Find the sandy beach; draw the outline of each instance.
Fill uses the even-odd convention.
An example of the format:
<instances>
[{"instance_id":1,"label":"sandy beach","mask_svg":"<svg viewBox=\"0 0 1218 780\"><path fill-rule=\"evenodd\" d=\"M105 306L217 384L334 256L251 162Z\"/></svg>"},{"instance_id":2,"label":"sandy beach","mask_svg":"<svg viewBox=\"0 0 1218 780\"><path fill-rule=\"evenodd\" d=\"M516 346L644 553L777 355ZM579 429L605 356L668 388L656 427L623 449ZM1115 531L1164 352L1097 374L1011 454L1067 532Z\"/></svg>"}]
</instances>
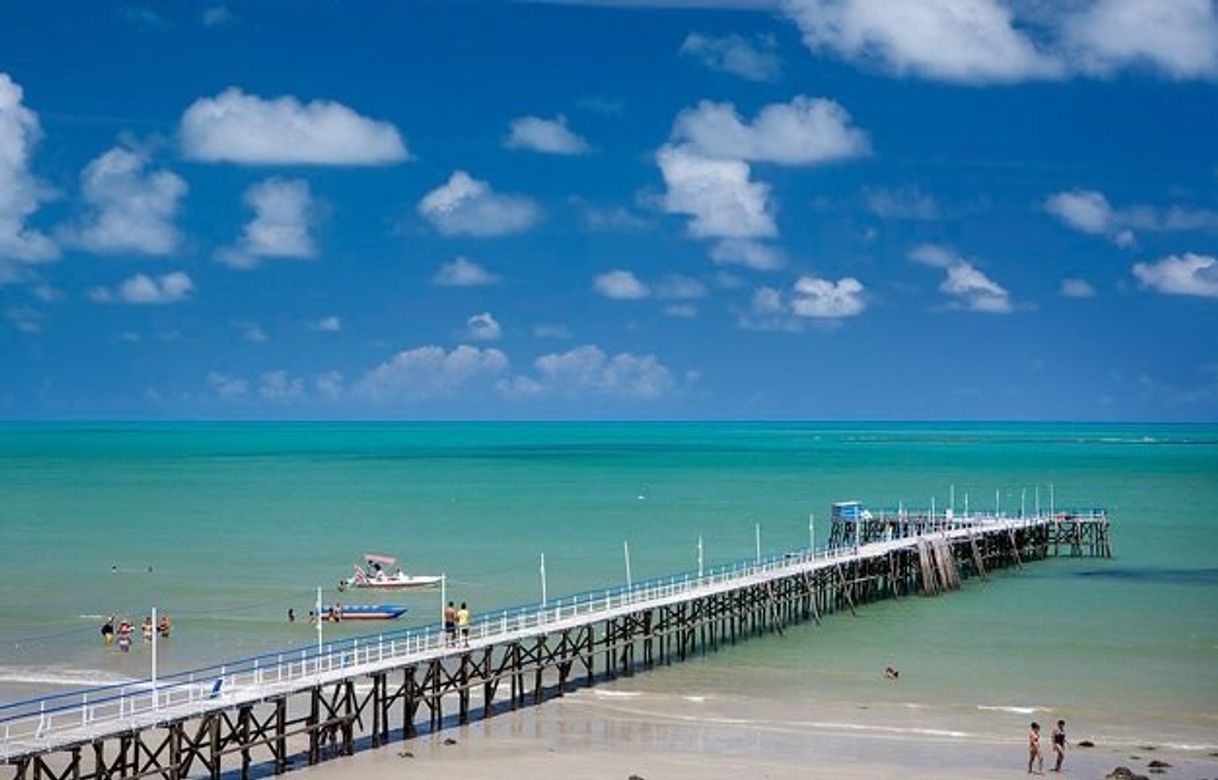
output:
<instances>
[{"instance_id":1,"label":"sandy beach","mask_svg":"<svg viewBox=\"0 0 1218 780\"><path fill-rule=\"evenodd\" d=\"M417 778L630 778L690 780L708 778L928 778L1011 778L1027 774L1023 734L1026 716L1009 712L1010 736L976 732L979 718L921 728L916 715L901 723L886 716L837 721L842 712L824 712L825 720L807 720L806 714L819 710L813 701L799 704L758 700L715 700L643 694L632 680L582 690L540 705L347 757L334 758L301 774L313 780L336 780L358 776L366 780L387 780L406 772ZM1151 760L1169 763L1168 778L1206 778L1218 774L1218 753L1201 749L1184 750L1165 745L1098 744L1093 748L1072 748L1065 766L1066 777L1102 778L1119 765L1147 775ZM1052 754L1046 755L1046 774L1052 775ZM1048 749L1047 727L1043 744Z\"/></svg>"}]
</instances>

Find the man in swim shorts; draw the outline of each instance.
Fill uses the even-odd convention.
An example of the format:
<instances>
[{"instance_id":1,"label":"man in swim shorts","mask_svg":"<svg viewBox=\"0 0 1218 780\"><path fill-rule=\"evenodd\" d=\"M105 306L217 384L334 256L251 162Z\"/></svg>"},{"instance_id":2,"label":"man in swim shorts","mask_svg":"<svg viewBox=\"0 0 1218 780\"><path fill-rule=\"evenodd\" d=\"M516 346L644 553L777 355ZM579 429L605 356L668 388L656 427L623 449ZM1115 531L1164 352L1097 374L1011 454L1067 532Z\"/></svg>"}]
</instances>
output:
<instances>
[{"instance_id":1,"label":"man in swim shorts","mask_svg":"<svg viewBox=\"0 0 1218 780\"><path fill-rule=\"evenodd\" d=\"M456 610L452 601L448 601L443 613L444 629L446 646L451 646L455 645L456 639Z\"/></svg>"}]
</instances>

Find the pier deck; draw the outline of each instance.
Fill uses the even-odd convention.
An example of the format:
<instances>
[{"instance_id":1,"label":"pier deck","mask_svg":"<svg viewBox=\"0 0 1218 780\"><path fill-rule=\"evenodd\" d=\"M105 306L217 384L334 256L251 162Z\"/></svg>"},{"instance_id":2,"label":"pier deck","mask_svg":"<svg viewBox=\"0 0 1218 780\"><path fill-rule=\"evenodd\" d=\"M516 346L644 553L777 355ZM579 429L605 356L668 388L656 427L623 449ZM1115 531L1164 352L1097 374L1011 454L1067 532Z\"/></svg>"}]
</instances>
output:
<instances>
[{"instance_id":1,"label":"pier deck","mask_svg":"<svg viewBox=\"0 0 1218 780\"><path fill-rule=\"evenodd\" d=\"M0 705L0 759L15 780L106 780L157 775L173 780L237 770L246 778L256 763L283 772L297 756L311 764L323 759L327 743L350 755L358 739L375 746L388 742L392 730L407 738L417 733L422 709L431 730L443 726L445 701L456 700L456 722L469 722L473 695L478 695L483 717L562 693L574 685L631 673L637 664L666 663L788 625L877 599L917 593L930 595L957 587L961 579L1057 554L1109 557L1108 516L1103 509L1019 517L902 512L898 517L868 517L865 528L833 527L834 546L824 551L798 550L751 561L491 613L471 624L469 646L452 646L439 625L353 638L124 685L92 689ZM865 530L867 542L846 545ZM511 690L496 703L501 683Z\"/></svg>"}]
</instances>

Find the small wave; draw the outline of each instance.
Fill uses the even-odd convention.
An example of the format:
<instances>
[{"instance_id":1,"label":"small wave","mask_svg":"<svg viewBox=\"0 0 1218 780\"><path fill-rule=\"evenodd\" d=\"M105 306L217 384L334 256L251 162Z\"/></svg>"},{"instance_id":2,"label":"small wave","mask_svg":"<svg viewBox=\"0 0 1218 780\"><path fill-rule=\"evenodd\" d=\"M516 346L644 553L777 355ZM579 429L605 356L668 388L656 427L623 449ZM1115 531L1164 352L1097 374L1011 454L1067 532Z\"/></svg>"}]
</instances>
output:
<instances>
[{"instance_id":1,"label":"small wave","mask_svg":"<svg viewBox=\"0 0 1218 780\"><path fill-rule=\"evenodd\" d=\"M66 687L79 687L102 686L134 682L136 678L100 670L54 669L49 668L0 668L0 683L61 686Z\"/></svg>"},{"instance_id":2,"label":"small wave","mask_svg":"<svg viewBox=\"0 0 1218 780\"><path fill-rule=\"evenodd\" d=\"M642 695L640 692L632 691L624 691L598 690L594 689L593 692L596 697L617 698L636 698Z\"/></svg>"},{"instance_id":3,"label":"small wave","mask_svg":"<svg viewBox=\"0 0 1218 780\"><path fill-rule=\"evenodd\" d=\"M98 614L82 614L78 615L78 619L95 620L104 620L109 616Z\"/></svg>"},{"instance_id":4,"label":"small wave","mask_svg":"<svg viewBox=\"0 0 1218 780\"><path fill-rule=\"evenodd\" d=\"M706 701L708 697L703 695L687 695L682 697L684 700L695 703L702 703Z\"/></svg>"},{"instance_id":5,"label":"small wave","mask_svg":"<svg viewBox=\"0 0 1218 780\"><path fill-rule=\"evenodd\" d=\"M992 705L977 705L977 710L988 711L997 711L1028 715L1038 712L1047 712L1050 708L1034 706L1014 706Z\"/></svg>"}]
</instances>

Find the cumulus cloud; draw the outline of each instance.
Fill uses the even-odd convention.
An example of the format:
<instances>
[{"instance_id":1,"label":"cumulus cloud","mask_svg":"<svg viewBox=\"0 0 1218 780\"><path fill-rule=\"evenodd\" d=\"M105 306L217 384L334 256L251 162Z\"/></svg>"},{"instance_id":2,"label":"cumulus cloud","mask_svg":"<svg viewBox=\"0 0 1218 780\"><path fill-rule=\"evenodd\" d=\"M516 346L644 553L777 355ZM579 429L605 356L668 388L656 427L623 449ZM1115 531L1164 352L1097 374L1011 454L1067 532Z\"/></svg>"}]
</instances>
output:
<instances>
[{"instance_id":1,"label":"cumulus cloud","mask_svg":"<svg viewBox=\"0 0 1218 780\"><path fill-rule=\"evenodd\" d=\"M502 374L508 368L508 358L502 351L492 348L484 349L461 344L450 351L438 346L426 346L399 352L391 358L367 372L355 382L352 390L356 397L376 403L417 402L448 395L465 386Z\"/></svg>"},{"instance_id":2,"label":"cumulus cloud","mask_svg":"<svg viewBox=\"0 0 1218 780\"><path fill-rule=\"evenodd\" d=\"M689 215L688 231L694 238L749 238L773 236L777 234L768 184L751 181L749 164L743 161L705 158L679 147L665 146L657 154L657 161L667 188L660 204L666 213Z\"/></svg>"},{"instance_id":3,"label":"cumulus cloud","mask_svg":"<svg viewBox=\"0 0 1218 780\"><path fill-rule=\"evenodd\" d=\"M763 285L755 290L748 309L740 314L737 325L748 330L800 332L812 321L831 322L861 315L866 309L865 286L854 277L844 277L836 281L804 274L798 278L789 292Z\"/></svg>"},{"instance_id":4,"label":"cumulus cloud","mask_svg":"<svg viewBox=\"0 0 1218 780\"><path fill-rule=\"evenodd\" d=\"M244 194L242 202L255 213L253 219L245 225L241 238L233 245L220 250L216 256L218 261L233 268L244 269L256 268L264 258L283 259L307 259L315 256L316 248L309 231L314 209L308 183L302 179L269 178L248 188Z\"/></svg>"},{"instance_id":5,"label":"cumulus cloud","mask_svg":"<svg viewBox=\"0 0 1218 780\"><path fill-rule=\"evenodd\" d=\"M589 151L589 146L585 140L568 128L566 117L560 115L551 120L533 116L525 116L513 120L510 125L509 135L504 142L504 146L509 149L522 149L548 154L573 156L583 154Z\"/></svg>"},{"instance_id":6,"label":"cumulus cloud","mask_svg":"<svg viewBox=\"0 0 1218 780\"><path fill-rule=\"evenodd\" d=\"M702 101L695 107L683 110L677 115L671 134L671 141L682 146L690 153L711 158L796 166L821 164L868 154L871 148L867 134L853 125L850 115L840 104L828 99L797 96L787 103L777 103L764 106L750 123L737 114L734 104Z\"/></svg>"},{"instance_id":7,"label":"cumulus cloud","mask_svg":"<svg viewBox=\"0 0 1218 780\"><path fill-rule=\"evenodd\" d=\"M605 297L618 300L638 300L651 296L651 289L645 284L632 271L616 269L596 276L593 283L594 289Z\"/></svg>"},{"instance_id":8,"label":"cumulus cloud","mask_svg":"<svg viewBox=\"0 0 1218 780\"><path fill-rule=\"evenodd\" d=\"M264 328L258 322L245 322L243 323L235 323L241 332L241 336L242 340L253 343L267 343L270 339Z\"/></svg>"},{"instance_id":9,"label":"cumulus cloud","mask_svg":"<svg viewBox=\"0 0 1218 780\"><path fill-rule=\"evenodd\" d=\"M1062 297L1083 299L1095 297L1097 293L1093 286L1086 280L1079 278L1066 278L1061 281L1059 289L1059 293Z\"/></svg>"},{"instance_id":10,"label":"cumulus cloud","mask_svg":"<svg viewBox=\"0 0 1218 780\"><path fill-rule=\"evenodd\" d=\"M1162 208L1146 205L1135 205L1118 209L1113 207L1105 195L1095 190L1077 189L1052 194L1046 198L1044 205L1046 211L1074 230L1088 234L1104 236L1120 246L1129 247L1135 243L1137 230L1155 232L1218 231L1218 211L1177 205Z\"/></svg>"},{"instance_id":11,"label":"cumulus cloud","mask_svg":"<svg viewBox=\"0 0 1218 780\"><path fill-rule=\"evenodd\" d=\"M672 304L664 308L664 312L667 316L685 319L692 319L697 317L698 313L698 307L690 303L679 303L677 304Z\"/></svg>"},{"instance_id":12,"label":"cumulus cloud","mask_svg":"<svg viewBox=\"0 0 1218 780\"><path fill-rule=\"evenodd\" d=\"M1071 3L1034 3L1011 0L924 0L902 3L885 0L784 0L783 8L801 30L805 44L816 53L830 53L863 66L892 74L967 84L1005 83L1062 78L1078 75L1105 76L1129 67L1150 69L1176 79L1218 77L1218 20L1212 0L1094 0Z\"/></svg>"},{"instance_id":13,"label":"cumulus cloud","mask_svg":"<svg viewBox=\"0 0 1218 780\"><path fill-rule=\"evenodd\" d=\"M1063 24L1065 41L1075 56L1078 67L1086 72L1105 75L1125 66L1149 66L1175 78L1212 78L1218 75L1218 21L1213 0L1099 0L1080 12L1066 17Z\"/></svg>"},{"instance_id":14,"label":"cumulus cloud","mask_svg":"<svg viewBox=\"0 0 1218 780\"><path fill-rule=\"evenodd\" d=\"M439 286L463 287L493 285L499 282L499 276L460 255L447 263L442 264L433 277L431 282Z\"/></svg>"},{"instance_id":15,"label":"cumulus cloud","mask_svg":"<svg viewBox=\"0 0 1218 780\"><path fill-rule=\"evenodd\" d=\"M502 334L501 326L488 311L469 317L466 323L465 333L467 338L478 341L489 341L498 340Z\"/></svg>"},{"instance_id":16,"label":"cumulus cloud","mask_svg":"<svg viewBox=\"0 0 1218 780\"><path fill-rule=\"evenodd\" d=\"M668 368L652 354L640 356L625 352L610 357L600 346L584 345L562 353L552 353L540 356L533 363L534 375L513 377L500 383L499 388L504 394L515 397L540 397L553 396L571 398L583 398L591 395L634 400L649 400L659 398L674 389L675 383Z\"/></svg>"},{"instance_id":17,"label":"cumulus cloud","mask_svg":"<svg viewBox=\"0 0 1218 780\"><path fill-rule=\"evenodd\" d=\"M669 274L654 284L656 298L667 300L691 300L705 297L708 293L707 287L700 281L694 278L678 274Z\"/></svg>"},{"instance_id":18,"label":"cumulus cloud","mask_svg":"<svg viewBox=\"0 0 1218 780\"><path fill-rule=\"evenodd\" d=\"M141 305L161 305L179 302L187 299L193 294L196 288L190 277L184 272L178 271L154 277L142 273L133 275L113 288L103 287L96 287L89 292L89 298L96 303L117 303Z\"/></svg>"},{"instance_id":19,"label":"cumulus cloud","mask_svg":"<svg viewBox=\"0 0 1218 780\"><path fill-rule=\"evenodd\" d=\"M571 332L566 326L559 324L544 324L536 324L532 329L533 335L538 338L557 339L567 339L571 338Z\"/></svg>"},{"instance_id":20,"label":"cumulus cloud","mask_svg":"<svg viewBox=\"0 0 1218 780\"><path fill-rule=\"evenodd\" d=\"M1181 255L1170 255L1151 263L1136 263L1133 267L1133 273L1143 287L1160 293L1211 298L1218 298L1218 260L1213 256L1188 253Z\"/></svg>"},{"instance_id":21,"label":"cumulus cloud","mask_svg":"<svg viewBox=\"0 0 1218 780\"><path fill-rule=\"evenodd\" d=\"M915 186L894 188L869 188L864 191L864 196L867 207L873 214L883 219L906 220L934 220L940 217L940 208L934 197Z\"/></svg>"},{"instance_id":22,"label":"cumulus cloud","mask_svg":"<svg viewBox=\"0 0 1218 780\"><path fill-rule=\"evenodd\" d=\"M178 175L166 169L151 170L148 157L143 152L116 146L90 162L81 173L81 189L89 211L80 225L64 230L64 242L87 251L106 254L127 253L166 255L176 251L181 239L174 223L181 199L187 194L187 183Z\"/></svg>"},{"instance_id":23,"label":"cumulus cloud","mask_svg":"<svg viewBox=\"0 0 1218 780\"><path fill-rule=\"evenodd\" d=\"M780 249L760 242L744 239L727 239L717 243L711 250L710 255L714 263L720 265L739 265L759 271L774 271L787 266L787 257Z\"/></svg>"},{"instance_id":24,"label":"cumulus cloud","mask_svg":"<svg viewBox=\"0 0 1218 780\"><path fill-rule=\"evenodd\" d=\"M275 370L261 374L258 387L258 396L265 400L275 402L288 402L302 399L305 395L304 380L298 377L293 377L283 370Z\"/></svg>"},{"instance_id":25,"label":"cumulus cloud","mask_svg":"<svg viewBox=\"0 0 1218 780\"><path fill-rule=\"evenodd\" d=\"M529 229L540 217L540 209L531 199L520 195L495 193L487 182L475 179L464 171L457 169L446 183L428 193L418 204L418 212L442 234L486 237L518 233Z\"/></svg>"},{"instance_id":26,"label":"cumulus cloud","mask_svg":"<svg viewBox=\"0 0 1218 780\"><path fill-rule=\"evenodd\" d=\"M339 332L342 328L342 322L340 317L332 315L321 318L310 325L313 329L322 332Z\"/></svg>"},{"instance_id":27,"label":"cumulus cloud","mask_svg":"<svg viewBox=\"0 0 1218 780\"><path fill-rule=\"evenodd\" d=\"M221 399L230 400L245 397L250 389L248 380L218 372L211 372L205 377L208 385Z\"/></svg>"},{"instance_id":28,"label":"cumulus cloud","mask_svg":"<svg viewBox=\"0 0 1218 780\"><path fill-rule=\"evenodd\" d=\"M231 87L214 97L200 98L187 108L180 121L179 136L182 152L187 158L208 162L228 162L242 164L381 165L405 161L409 155L404 139L391 123L367 118L338 102L319 100L303 103L292 95L268 99L244 93L240 88Z\"/></svg>"},{"instance_id":29,"label":"cumulus cloud","mask_svg":"<svg viewBox=\"0 0 1218 780\"><path fill-rule=\"evenodd\" d=\"M732 74L751 81L763 82L777 79L782 72L777 50L777 43L773 35L760 35L748 38L735 34L715 36L695 32L688 34L678 53L700 62L709 69Z\"/></svg>"},{"instance_id":30,"label":"cumulus cloud","mask_svg":"<svg viewBox=\"0 0 1218 780\"><path fill-rule=\"evenodd\" d=\"M53 193L31 173L29 166L34 149L43 135L37 114L24 105L23 89L5 73L0 72L0 277L5 274L3 264L6 260L37 262L55 259L58 255L58 248L45 234L26 226L26 222Z\"/></svg>"},{"instance_id":31,"label":"cumulus cloud","mask_svg":"<svg viewBox=\"0 0 1218 780\"><path fill-rule=\"evenodd\" d=\"M1008 292L976 267L968 260L949 248L931 244L923 244L910 252L910 259L919 263L944 270L945 276L938 289L952 299L951 307L977 312L1003 314L1012 312L1014 308Z\"/></svg>"}]
</instances>

